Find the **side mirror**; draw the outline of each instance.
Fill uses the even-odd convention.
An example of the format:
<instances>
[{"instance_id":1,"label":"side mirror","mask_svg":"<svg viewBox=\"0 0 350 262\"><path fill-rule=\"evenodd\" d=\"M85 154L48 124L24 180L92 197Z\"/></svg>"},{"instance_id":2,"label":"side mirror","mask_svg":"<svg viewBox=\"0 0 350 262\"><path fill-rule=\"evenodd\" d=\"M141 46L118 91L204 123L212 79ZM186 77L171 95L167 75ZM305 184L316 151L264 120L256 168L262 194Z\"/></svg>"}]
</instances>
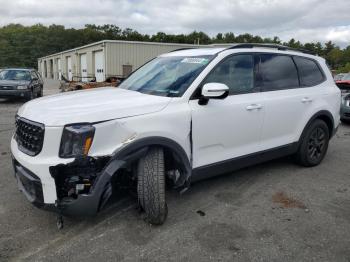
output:
<instances>
[{"instance_id":1,"label":"side mirror","mask_svg":"<svg viewBox=\"0 0 350 262\"><path fill-rule=\"evenodd\" d=\"M203 85L201 93L202 97L200 98L199 103L200 105L204 105L208 103L209 99L223 99L227 97L229 93L229 88L227 85L220 83L208 83L204 85Z\"/></svg>"},{"instance_id":2,"label":"side mirror","mask_svg":"<svg viewBox=\"0 0 350 262\"><path fill-rule=\"evenodd\" d=\"M40 79L36 78L32 78L32 81L38 81Z\"/></svg>"}]
</instances>

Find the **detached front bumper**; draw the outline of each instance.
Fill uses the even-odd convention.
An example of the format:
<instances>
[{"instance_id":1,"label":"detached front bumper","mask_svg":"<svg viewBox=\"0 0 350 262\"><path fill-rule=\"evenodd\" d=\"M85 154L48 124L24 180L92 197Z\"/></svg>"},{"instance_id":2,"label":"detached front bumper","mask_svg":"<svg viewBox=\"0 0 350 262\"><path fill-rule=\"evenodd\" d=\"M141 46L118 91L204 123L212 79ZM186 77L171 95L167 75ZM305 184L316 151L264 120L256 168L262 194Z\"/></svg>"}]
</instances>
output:
<instances>
[{"instance_id":1,"label":"detached front bumper","mask_svg":"<svg viewBox=\"0 0 350 262\"><path fill-rule=\"evenodd\" d=\"M75 198L63 198L59 200L56 200L54 204L49 204L44 202L43 189L42 183L39 177L29 170L20 164L17 160L13 158L13 165L19 189L25 196L27 200L37 207L50 211L56 212L68 216L76 216L74 217L90 216L95 215L110 197L112 190L110 182L111 178L115 172L125 164L125 162L117 160L110 162L99 175L92 188L88 194L80 194Z\"/></svg>"}]
</instances>

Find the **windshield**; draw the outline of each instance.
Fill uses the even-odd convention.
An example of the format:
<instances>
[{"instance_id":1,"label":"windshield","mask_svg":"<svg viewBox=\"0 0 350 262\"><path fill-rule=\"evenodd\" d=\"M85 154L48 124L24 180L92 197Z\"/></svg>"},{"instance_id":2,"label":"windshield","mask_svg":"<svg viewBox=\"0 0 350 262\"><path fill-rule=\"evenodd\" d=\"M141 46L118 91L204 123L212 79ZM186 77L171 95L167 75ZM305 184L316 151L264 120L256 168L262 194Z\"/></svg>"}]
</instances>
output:
<instances>
[{"instance_id":1,"label":"windshield","mask_svg":"<svg viewBox=\"0 0 350 262\"><path fill-rule=\"evenodd\" d=\"M31 79L30 73L29 71L21 70L2 70L4 71L0 71L0 80L9 80L26 81L30 81Z\"/></svg>"},{"instance_id":2,"label":"windshield","mask_svg":"<svg viewBox=\"0 0 350 262\"><path fill-rule=\"evenodd\" d=\"M199 74L208 64L212 56L199 56L194 57L159 57L146 64L136 71L122 83L119 87L120 88L137 91L143 93L161 96L176 97L182 96L189 86Z\"/></svg>"},{"instance_id":3,"label":"windshield","mask_svg":"<svg viewBox=\"0 0 350 262\"><path fill-rule=\"evenodd\" d=\"M341 80L346 81L350 80L350 74L347 74L343 76Z\"/></svg>"}]
</instances>

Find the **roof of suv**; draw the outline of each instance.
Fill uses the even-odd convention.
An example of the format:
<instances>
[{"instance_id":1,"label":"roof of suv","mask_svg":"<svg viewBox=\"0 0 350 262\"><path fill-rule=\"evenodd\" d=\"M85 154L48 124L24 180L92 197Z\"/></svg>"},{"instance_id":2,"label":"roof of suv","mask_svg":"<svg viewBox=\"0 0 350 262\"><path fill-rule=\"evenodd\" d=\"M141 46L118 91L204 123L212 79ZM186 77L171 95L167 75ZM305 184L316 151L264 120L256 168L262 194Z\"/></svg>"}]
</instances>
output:
<instances>
[{"instance_id":1,"label":"roof of suv","mask_svg":"<svg viewBox=\"0 0 350 262\"><path fill-rule=\"evenodd\" d=\"M161 57L176 56L197 56L210 55L214 55L226 50L251 50L263 52L286 53L291 53L300 55L311 56L315 56L310 51L302 49L296 49L281 45L277 44L262 44L246 43L241 44L224 44L214 45L202 48L191 48L175 50L169 53L161 55Z\"/></svg>"},{"instance_id":2,"label":"roof of suv","mask_svg":"<svg viewBox=\"0 0 350 262\"><path fill-rule=\"evenodd\" d=\"M161 57L176 56L197 56L210 55L214 55L226 49L227 48L216 48L210 47L208 48L200 48L184 49L172 51L172 52L161 55L160 55Z\"/></svg>"}]
</instances>

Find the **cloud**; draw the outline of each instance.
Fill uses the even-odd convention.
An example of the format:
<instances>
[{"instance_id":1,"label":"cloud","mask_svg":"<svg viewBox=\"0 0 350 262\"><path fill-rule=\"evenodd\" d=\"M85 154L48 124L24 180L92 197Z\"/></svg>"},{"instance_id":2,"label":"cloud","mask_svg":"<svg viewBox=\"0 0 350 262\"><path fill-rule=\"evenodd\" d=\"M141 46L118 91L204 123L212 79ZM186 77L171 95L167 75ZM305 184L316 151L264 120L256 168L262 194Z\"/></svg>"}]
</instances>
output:
<instances>
[{"instance_id":1,"label":"cloud","mask_svg":"<svg viewBox=\"0 0 350 262\"><path fill-rule=\"evenodd\" d=\"M312 41L319 41L323 42L331 40L342 46L350 45L350 17L348 13L350 9L350 1L338 0L215 0L169 0L165 1L159 0L73 0L48 0L44 1L32 0L0 0L0 25L5 25L9 23L21 23L27 25L38 23L49 24L62 24L68 27L82 28L85 24L104 24L108 23L115 24L123 28L127 27L135 29L142 33L152 34L161 31L168 33L186 33L196 30L204 31L212 36L220 32L249 33L269 37L278 36L283 40L294 38L303 42Z\"/></svg>"}]
</instances>

